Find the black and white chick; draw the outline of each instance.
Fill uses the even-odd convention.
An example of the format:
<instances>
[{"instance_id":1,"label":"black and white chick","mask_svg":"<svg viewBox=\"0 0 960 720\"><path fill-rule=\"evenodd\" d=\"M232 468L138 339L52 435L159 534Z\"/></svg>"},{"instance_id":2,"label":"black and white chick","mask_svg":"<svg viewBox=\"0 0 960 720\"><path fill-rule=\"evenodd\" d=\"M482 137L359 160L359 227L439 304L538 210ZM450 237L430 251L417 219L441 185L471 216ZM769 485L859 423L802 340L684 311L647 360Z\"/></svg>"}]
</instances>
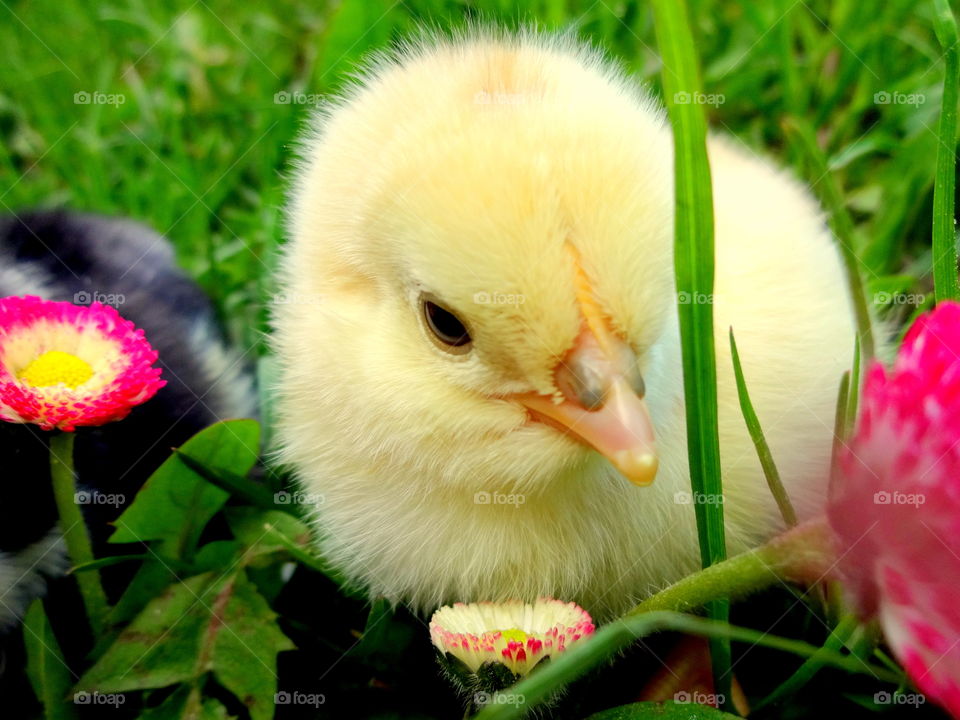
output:
<instances>
[{"instance_id":1,"label":"black and white chick","mask_svg":"<svg viewBox=\"0 0 960 720\"><path fill-rule=\"evenodd\" d=\"M88 497L113 496L110 503L87 503L83 509L95 546L104 542L113 528L108 524L119 515L151 473L168 457L171 451L201 429L223 418L254 416L253 382L241 355L228 348L209 301L201 289L176 266L172 246L164 236L133 220L64 211L36 211L0 218L0 297L27 295L82 304L99 301L116 306L121 315L143 330L157 352L166 384L153 399L135 409L124 421L76 431L75 459L79 486ZM0 489L0 634L15 626L30 600L43 592L47 579L62 574L67 565L56 518L49 474L48 433L32 425L0 423L0 454L4 459Z\"/></svg>"}]
</instances>

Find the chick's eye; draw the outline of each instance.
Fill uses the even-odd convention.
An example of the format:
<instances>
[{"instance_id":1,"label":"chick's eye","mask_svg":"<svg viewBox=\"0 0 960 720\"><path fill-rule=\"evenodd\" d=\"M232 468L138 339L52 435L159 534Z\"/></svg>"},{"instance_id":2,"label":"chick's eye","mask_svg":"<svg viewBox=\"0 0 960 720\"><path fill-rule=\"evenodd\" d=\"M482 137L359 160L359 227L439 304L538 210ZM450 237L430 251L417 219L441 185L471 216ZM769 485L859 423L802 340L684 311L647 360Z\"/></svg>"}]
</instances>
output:
<instances>
[{"instance_id":1,"label":"chick's eye","mask_svg":"<svg viewBox=\"0 0 960 720\"><path fill-rule=\"evenodd\" d=\"M435 303L429 300L423 300L423 306L424 316L428 327L434 336L442 345L463 350L471 343L471 337L463 324L454 314Z\"/></svg>"}]
</instances>

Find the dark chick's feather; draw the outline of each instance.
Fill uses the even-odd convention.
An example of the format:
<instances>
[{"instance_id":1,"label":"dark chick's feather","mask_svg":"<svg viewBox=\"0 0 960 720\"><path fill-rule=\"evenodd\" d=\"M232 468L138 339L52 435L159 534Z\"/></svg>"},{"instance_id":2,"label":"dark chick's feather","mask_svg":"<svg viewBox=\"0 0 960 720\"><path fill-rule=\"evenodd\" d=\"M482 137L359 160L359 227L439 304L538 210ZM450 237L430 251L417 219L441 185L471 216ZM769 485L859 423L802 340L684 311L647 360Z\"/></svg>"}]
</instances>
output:
<instances>
[{"instance_id":1,"label":"dark chick's feather","mask_svg":"<svg viewBox=\"0 0 960 720\"><path fill-rule=\"evenodd\" d=\"M170 451L201 429L221 419L251 416L254 412L252 385L244 357L227 349L210 304L200 288L176 267L171 246L165 238L135 221L62 211L37 211L0 219L0 296L32 294L48 299L87 304L95 300L115 305L121 314L143 330L157 352L167 386L123 421L77 431L75 461L81 488L123 499L119 506L103 503L86 504L83 509L96 545L102 543L112 530L110 525L150 474L169 456ZM22 612L24 603L42 589L42 574L54 574L63 567L62 551L57 544L56 515L50 488L47 447L49 434L32 426L0 423L0 457L4 457L0 498L0 626L8 625Z\"/></svg>"}]
</instances>

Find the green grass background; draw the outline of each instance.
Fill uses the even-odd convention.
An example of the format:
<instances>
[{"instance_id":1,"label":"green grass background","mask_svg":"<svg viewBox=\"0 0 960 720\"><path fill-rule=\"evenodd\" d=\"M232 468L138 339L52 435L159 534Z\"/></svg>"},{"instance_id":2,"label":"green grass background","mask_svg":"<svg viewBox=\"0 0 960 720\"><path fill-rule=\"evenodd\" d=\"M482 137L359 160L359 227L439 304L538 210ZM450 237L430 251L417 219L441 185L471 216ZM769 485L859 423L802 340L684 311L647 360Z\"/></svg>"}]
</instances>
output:
<instances>
[{"instance_id":1,"label":"green grass background","mask_svg":"<svg viewBox=\"0 0 960 720\"><path fill-rule=\"evenodd\" d=\"M287 172L294 156L295 140L314 103L341 87L363 56L424 24L445 27L473 19L574 30L603 48L659 93L660 66L650 8L646 2L532 2L519 7L499 0L468 2L437 0L248 3L231 0L160 3L135 0L86 3L75 0L0 1L0 214L45 205L138 217L172 239L183 267L209 291L234 342L263 354L277 251L284 239L283 212ZM817 1L789 0L689 0L690 15L702 63L704 91L716 101L706 108L711 127L790 167L820 194L834 185L853 225L853 239L869 301L900 324L933 301L930 244L932 205L944 60L933 30L933 4L916 0ZM340 652L324 629L307 628L303 636L319 638L281 666L282 678L338 665L330 680L346 696L368 697L369 661L337 665ZM439 691L431 658L389 657L377 676L403 688L408 705L434 709ZM343 626L358 627L367 609L324 588L326 608L349 617ZM407 617L392 625L383 646L406 647L423 626ZM821 629L798 616L782 633L822 642ZM832 707L837 699L806 692L794 716L808 717L812 707ZM637 681L612 672L604 683L622 689ZM826 162L810 162L810 137ZM755 607L749 616L741 614L741 625L759 622Z\"/></svg>"},{"instance_id":2,"label":"green grass background","mask_svg":"<svg viewBox=\"0 0 960 720\"><path fill-rule=\"evenodd\" d=\"M97 2L43 0L0 4L0 212L54 205L135 216L172 237L184 266L212 294L235 340L247 346L262 342L276 250L282 240L285 173L294 152L293 141L311 109L309 103L277 103L277 93L301 93L313 99L338 90L365 52L386 45L421 23L445 27L473 17L515 25L533 21L546 28L573 28L623 62L637 76L657 85L659 66L649 6L639 2L532 2L519 9L508 2L435 0L247 3L230 0L162 3L137 0ZM930 300L930 222L943 58L933 31L931 4L910 0L834 2L693 0L690 7L707 92L724 100L708 111L713 129L734 134L758 152L774 156L805 174L800 150L784 137L783 120L796 118L812 127L856 224L855 233L870 297L905 314L914 300ZM77 104L75 93L122 94L123 104ZM902 94L909 102L878 104L876 93ZM822 177L807 177L816 190Z\"/></svg>"}]
</instances>

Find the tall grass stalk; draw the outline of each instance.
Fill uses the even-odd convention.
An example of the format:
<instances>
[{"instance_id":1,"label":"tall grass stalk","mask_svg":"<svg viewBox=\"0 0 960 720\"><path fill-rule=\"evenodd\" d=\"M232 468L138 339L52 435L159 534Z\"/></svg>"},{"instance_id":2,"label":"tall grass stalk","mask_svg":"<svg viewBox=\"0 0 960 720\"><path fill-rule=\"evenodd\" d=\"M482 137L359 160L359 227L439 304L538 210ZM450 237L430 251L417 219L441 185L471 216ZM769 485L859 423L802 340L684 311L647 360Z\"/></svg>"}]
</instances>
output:
<instances>
[{"instance_id":1,"label":"tall grass stalk","mask_svg":"<svg viewBox=\"0 0 960 720\"><path fill-rule=\"evenodd\" d=\"M663 63L662 78L665 98L674 134L675 208L675 270L678 299L686 297L690 302L678 302L682 353L689 464L693 497L722 497L718 425L717 380L712 303L697 300L712 297L714 284L714 220L710 169L706 146L706 121L703 108L695 99L702 95L702 82L685 0L654 0L652 4L657 40ZM723 504L717 503L694 503L702 564L705 568L726 558ZM716 694L730 699L730 646L728 637L713 637L711 641L711 660ZM707 605L708 616L717 621L725 621L729 615L729 599L720 598Z\"/></svg>"}]
</instances>

